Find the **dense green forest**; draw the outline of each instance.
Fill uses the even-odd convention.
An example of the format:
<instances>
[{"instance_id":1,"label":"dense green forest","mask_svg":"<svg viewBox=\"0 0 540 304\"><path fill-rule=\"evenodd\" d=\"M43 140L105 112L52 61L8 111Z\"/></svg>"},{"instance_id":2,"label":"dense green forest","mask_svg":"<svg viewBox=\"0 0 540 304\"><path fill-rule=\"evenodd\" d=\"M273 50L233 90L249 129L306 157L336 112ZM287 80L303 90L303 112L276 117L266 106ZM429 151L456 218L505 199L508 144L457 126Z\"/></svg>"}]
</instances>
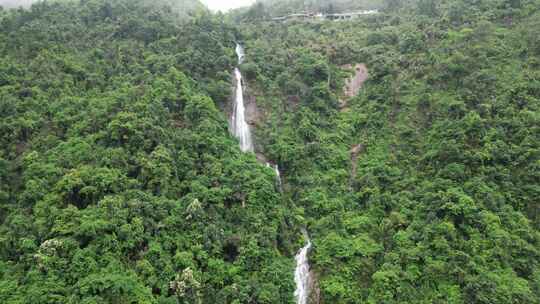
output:
<instances>
[{"instance_id":1,"label":"dense green forest","mask_svg":"<svg viewBox=\"0 0 540 304\"><path fill-rule=\"evenodd\" d=\"M309 303L423 303L540 304L540 0L386 0L365 2L380 9L380 13L346 21L309 21L269 22L267 12L296 11L298 2L263 1L230 14L212 14L196 1L77 0L40 2L27 9L0 9L0 303L295 303L294 255L306 242L300 230L306 228L313 244L308 254L314 282ZM227 123L234 92L235 42L243 44L247 57L240 67L246 86L246 98L258 106L253 125L256 153L242 153ZM357 96L344 97L344 82L353 72L348 66L363 63L370 73ZM261 155L280 166L282 191L273 170L260 161ZM365 4L361 1L349 1L355 10ZM311 1L322 7L332 1Z\"/></svg>"}]
</instances>

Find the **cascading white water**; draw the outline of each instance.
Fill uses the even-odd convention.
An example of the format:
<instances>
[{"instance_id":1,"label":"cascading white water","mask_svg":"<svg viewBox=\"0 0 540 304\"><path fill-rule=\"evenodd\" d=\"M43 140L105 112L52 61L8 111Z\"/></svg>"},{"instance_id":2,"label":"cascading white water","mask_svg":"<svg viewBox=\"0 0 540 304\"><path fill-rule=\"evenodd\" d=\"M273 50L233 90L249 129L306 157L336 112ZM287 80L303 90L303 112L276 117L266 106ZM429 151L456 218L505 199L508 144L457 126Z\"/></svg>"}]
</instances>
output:
<instances>
[{"instance_id":1,"label":"cascading white water","mask_svg":"<svg viewBox=\"0 0 540 304\"><path fill-rule=\"evenodd\" d=\"M236 79L236 85L235 102L232 119L232 130L234 135L239 139L240 143L240 147L243 152L253 151L253 144L251 136L250 126L245 119L245 108L243 96L243 91L242 76L240 70L236 67L234 71ZM243 62L244 57L244 53L243 49L241 45L237 44L236 49L239 65Z\"/></svg>"},{"instance_id":2,"label":"cascading white water","mask_svg":"<svg viewBox=\"0 0 540 304\"><path fill-rule=\"evenodd\" d=\"M237 42L235 50L238 58L238 63L239 65L242 64L244 59L245 55L243 47L239 44Z\"/></svg>"},{"instance_id":3,"label":"cascading white water","mask_svg":"<svg viewBox=\"0 0 540 304\"><path fill-rule=\"evenodd\" d=\"M243 152L253 151L253 143L251 137L250 128L245 119L245 109L243 97L243 91L242 76L239 68L235 68L236 86L236 92L234 109L232 119L232 128L233 134L240 140L240 147ZM307 241L306 245L295 255L296 265L294 276L296 287L294 294L297 300L297 304L307 304L309 294L310 274L308 256L309 251L312 245L306 230L303 231ZM238 64L242 65L245 56L243 48L240 44L236 44L236 53L238 57ZM280 192L282 185L280 172L277 164L273 165L266 163L267 166L273 168L276 174L276 178Z\"/></svg>"},{"instance_id":4,"label":"cascading white water","mask_svg":"<svg viewBox=\"0 0 540 304\"><path fill-rule=\"evenodd\" d=\"M296 298L296 304L307 304L309 293L310 274L309 267L308 254L311 247L311 242L309 238L305 232L307 240L307 244L302 248L298 252L295 257L296 262L296 266L294 275L294 279L296 284L296 289L294 295Z\"/></svg>"},{"instance_id":5,"label":"cascading white water","mask_svg":"<svg viewBox=\"0 0 540 304\"><path fill-rule=\"evenodd\" d=\"M282 191L282 185L281 176L278 165L276 165L278 164L274 165L274 170L276 174L276 177L278 185L279 190Z\"/></svg>"},{"instance_id":6,"label":"cascading white water","mask_svg":"<svg viewBox=\"0 0 540 304\"><path fill-rule=\"evenodd\" d=\"M268 162L266 162L266 166L273 169L276 175L276 180L279 191L282 192L282 184L281 177L278 165L276 164L274 165Z\"/></svg>"},{"instance_id":7,"label":"cascading white water","mask_svg":"<svg viewBox=\"0 0 540 304\"><path fill-rule=\"evenodd\" d=\"M232 119L233 127L233 134L239 139L240 143L240 147L243 152L253 151L253 145L251 137L250 127L245 118L245 109L243 97L242 77L240 72L238 68L235 68L235 74L237 83L236 92L234 111Z\"/></svg>"}]
</instances>

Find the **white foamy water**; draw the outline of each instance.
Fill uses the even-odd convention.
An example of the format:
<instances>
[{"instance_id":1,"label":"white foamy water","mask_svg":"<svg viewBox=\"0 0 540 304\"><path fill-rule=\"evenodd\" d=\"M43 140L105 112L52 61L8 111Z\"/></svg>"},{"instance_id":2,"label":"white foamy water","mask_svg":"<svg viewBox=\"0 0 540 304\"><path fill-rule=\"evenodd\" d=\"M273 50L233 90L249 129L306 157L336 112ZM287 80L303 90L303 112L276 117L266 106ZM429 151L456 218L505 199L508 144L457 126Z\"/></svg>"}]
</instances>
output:
<instances>
[{"instance_id":1,"label":"white foamy water","mask_svg":"<svg viewBox=\"0 0 540 304\"><path fill-rule=\"evenodd\" d=\"M243 62L245 55L243 47L239 44L236 44L236 48L235 49L238 59L238 63L240 66Z\"/></svg>"},{"instance_id":2,"label":"white foamy water","mask_svg":"<svg viewBox=\"0 0 540 304\"><path fill-rule=\"evenodd\" d=\"M276 181L279 191L282 192L282 185L281 176L278 165L276 163L275 165L268 162L266 162L266 166L273 169L276 175Z\"/></svg>"},{"instance_id":3,"label":"white foamy water","mask_svg":"<svg viewBox=\"0 0 540 304\"><path fill-rule=\"evenodd\" d=\"M274 170L276 174L276 178L278 186L280 193L282 190L282 185L281 176L278 165L277 164L273 166Z\"/></svg>"},{"instance_id":4,"label":"white foamy water","mask_svg":"<svg viewBox=\"0 0 540 304\"><path fill-rule=\"evenodd\" d=\"M253 151L253 145L251 135L250 127L245 118L245 108L243 95L242 78L241 74L238 68L235 68L235 75L237 84L236 87L236 91L235 102L232 120L232 130L234 135L238 138L240 143L240 147L243 152Z\"/></svg>"},{"instance_id":5,"label":"white foamy water","mask_svg":"<svg viewBox=\"0 0 540 304\"><path fill-rule=\"evenodd\" d=\"M296 266L294 275L294 279L296 284L296 289L294 295L296 298L296 304L307 304L308 299L309 295L309 288L310 276L308 256L309 251L311 247L311 241L307 238L307 244L302 248L298 252L295 257L296 262ZM307 237L307 232L305 236Z\"/></svg>"}]
</instances>

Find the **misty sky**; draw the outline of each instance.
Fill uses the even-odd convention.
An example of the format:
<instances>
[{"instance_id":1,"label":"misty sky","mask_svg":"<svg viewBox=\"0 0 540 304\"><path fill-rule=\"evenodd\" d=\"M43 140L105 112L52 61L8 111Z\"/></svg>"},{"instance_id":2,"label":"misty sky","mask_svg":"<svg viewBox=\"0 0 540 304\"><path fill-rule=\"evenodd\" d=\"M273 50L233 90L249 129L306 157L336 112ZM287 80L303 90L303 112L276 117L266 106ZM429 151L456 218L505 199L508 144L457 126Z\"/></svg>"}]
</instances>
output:
<instances>
[{"instance_id":1,"label":"misty sky","mask_svg":"<svg viewBox=\"0 0 540 304\"><path fill-rule=\"evenodd\" d=\"M226 11L233 8L239 8L237 7L247 6L255 2L255 0L202 0L202 2L208 6L211 10L218 11L216 10Z\"/></svg>"},{"instance_id":2,"label":"misty sky","mask_svg":"<svg viewBox=\"0 0 540 304\"><path fill-rule=\"evenodd\" d=\"M33 2L36 0L0 0L0 5L2 6L11 7L24 6L28 6Z\"/></svg>"}]
</instances>

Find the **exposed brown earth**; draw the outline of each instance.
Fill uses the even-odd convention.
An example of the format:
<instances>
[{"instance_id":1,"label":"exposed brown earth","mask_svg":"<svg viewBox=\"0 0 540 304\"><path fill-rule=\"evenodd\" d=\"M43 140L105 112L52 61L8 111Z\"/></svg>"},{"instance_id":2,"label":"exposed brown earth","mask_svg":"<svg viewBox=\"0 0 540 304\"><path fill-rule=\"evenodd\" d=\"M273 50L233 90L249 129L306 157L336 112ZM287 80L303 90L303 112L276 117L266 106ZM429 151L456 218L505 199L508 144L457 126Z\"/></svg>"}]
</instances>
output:
<instances>
[{"instance_id":1,"label":"exposed brown earth","mask_svg":"<svg viewBox=\"0 0 540 304\"><path fill-rule=\"evenodd\" d=\"M342 68L353 71L351 76L345 80L345 84L343 90L344 98L340 101L341 105L340 106L343 110L347 105L347 100L357 95L362 87L363 83L368 79L369 75L368 70L365 64L361 63L353 65L350 64L342 66Z\"/></svg>"},{"instance_id":2,"label":"exposed brown earth","mask_svg":"<svg viewBox=\"0 0 540 304\"><path fill-rule=\"evenodd\" d=\"M365 147L361 144L356 144L358 145L353 146L350 151L351 167L351 174L349 183L352 188L353 182L357 174L357 162L359 154L363 152Z\"/></svg>"},{"instance_id":3,"label":"exposed brown earth","mask_svg":"<svg viewBox=\"0 0 540 304\"><path fill-rule=\"evenodd\" d=\"M250 93L254 93L253 92L245 87L244 101L245 109L246 120L248 124L252 125L256 125L257 124L261 121L262 117L261 118L261 113L257 105L256 99L257 99L255 95Z\"/></svg>"}]
</instances>

